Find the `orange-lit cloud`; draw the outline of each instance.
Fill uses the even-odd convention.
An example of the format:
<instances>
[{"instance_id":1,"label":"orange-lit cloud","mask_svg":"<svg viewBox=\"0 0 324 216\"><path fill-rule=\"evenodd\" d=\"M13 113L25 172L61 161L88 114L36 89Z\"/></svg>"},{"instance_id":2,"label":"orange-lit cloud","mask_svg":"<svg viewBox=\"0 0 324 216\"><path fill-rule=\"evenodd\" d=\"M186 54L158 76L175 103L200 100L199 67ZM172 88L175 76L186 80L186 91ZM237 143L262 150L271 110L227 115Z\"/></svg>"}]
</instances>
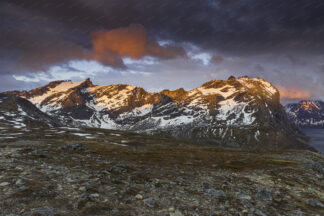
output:
<instances>
[{"instance_id":1,"label":"orange-lit cloud","mask_svg":"<svg viewBox=\"0 0 324 216\"><path fill-rule=\"evenodd\" d=\"M310 91L306 90L298 89L299 88L294 88L278 87L280 93L281 99L282 100L287 100L300 99L304 99L312 97Z\"/></svg>"},{"instance_id":2,"label":"orange-lit cloud","mask_svg":"<svg viewBox=\"0 0 324 216\"><path fill-rule=\"evenodd\" d=\"M218 55L213 55L211 59L211 62L215 64L223 62L224 58L222 56Z\"/></svg>"},{"instance_id":3,"label":"orange-lit cloud","mask_svg":"<svg viewBox=\"0 0 324 216\"><path fill-rule=\"evenodd\" d=\"M130 25L129 27L119 28L111 30L98 31L92 33L92 41L93 49L89 56L90 59L94 59L106 64L113 65L118 65L122 64L122 57L129 57L135 59L139 59L145 56L150 56L154 57L167 59L172 58L179 56L185 56L185 52L182 48L173 46L161 46L155 41L148 37L148 35L144 27L140 25Z\"/></svg>"}]
</instances>

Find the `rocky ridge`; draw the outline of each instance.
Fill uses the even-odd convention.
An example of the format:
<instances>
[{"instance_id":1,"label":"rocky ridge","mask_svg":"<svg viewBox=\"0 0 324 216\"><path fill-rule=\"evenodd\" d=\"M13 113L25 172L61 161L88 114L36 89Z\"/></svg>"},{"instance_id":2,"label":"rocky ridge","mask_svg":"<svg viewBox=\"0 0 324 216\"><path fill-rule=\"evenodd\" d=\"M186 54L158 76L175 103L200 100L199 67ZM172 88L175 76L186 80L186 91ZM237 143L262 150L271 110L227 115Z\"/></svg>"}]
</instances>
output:
<instances>
[{"instance_id":1,"label":"rocky ridge","mask_svg":"<svg viewBox=\"0 0 324 216\"><path fill-rule=\"evenodd\" d=\"M103 86L94 85L89 79L76 83L69 81L56 81L42 87L29 91L21 91L5 92L5 94L14 95L26 98L45 113L59 120L62 124L67 125L123 130L168 136L183 139L198 140L202 142L208 142L223 146L241 148L293 148L315 150L307 144L307 139L299 129L289 120L280 102L280 96L278 90L268 82L262 79L245 77L237 78L231 77L227 80L213 80L189 91L179 89L174 91L166 90L160 92L150 93L139 87L123 84Z\"/></svg>"}]
</instances>

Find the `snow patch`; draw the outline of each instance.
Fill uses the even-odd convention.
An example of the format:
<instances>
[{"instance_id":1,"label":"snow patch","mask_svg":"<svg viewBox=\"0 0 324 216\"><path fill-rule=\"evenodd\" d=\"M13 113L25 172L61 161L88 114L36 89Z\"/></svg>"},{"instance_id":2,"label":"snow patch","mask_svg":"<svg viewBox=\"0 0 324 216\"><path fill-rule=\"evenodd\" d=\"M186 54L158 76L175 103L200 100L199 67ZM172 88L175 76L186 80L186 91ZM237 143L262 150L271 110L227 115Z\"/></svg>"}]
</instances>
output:
<instances>
[{"instance_id":1,"label":"snow patch","mask_svg":"<svg viewBox=\"0 0 324 216\"><path fill-rule=\"evenodd\" d=\"M84 81L73 83L70 81L66 81L61 83L60 84L53 88L51 88L45 93L39 96L34 97L29 99L33 104L40 104L47 98L55 94L60 93L64 93L69 90L78 86L83 83L84 83ZM66 97L67 95L65 94L61 94L58 99L60 100ZM58 98L54 99L57 100L57 99Z\"/></svg>"},{"instance_id":2,"label":"snow patch","mask_svg":"<svg viewBox=\"0 0 324 216\"><path fill-rule=\"evenodd\" d=\"M153 109L153 105L151 104L146 104L140 107L134 108L132 111L125 113L120 114L118 118L126 118L134 116L144 116L150 113Z\"/></svg>"},{"instance_id":3,"label":"snow patch","mask_svg":"<svg viewBox=\"0 0 324 216\"><path fill-rule=\"evenodd\" d=\"M250 78L242 77L237 80L242 84L242 85L249 89L251 89L255 88L258 83L261 87L263 92L269 97L271 97L277 93L278 93L278 91L271 83L264 80L260 78Z\"/></svg>"},{"instance_id":4,"label":"snow patch","mask_svg":"<svg viewBox=\"0 0 324 216\"><path fill-rule=\"evenodd\" d=\"M116 136L121 136L121 134L114 133L110 133L109 135Z\"/></svg>"},{"instance_id":5,"label":"snow patch","mask_svg":"<svg viewBox=\"0 0 324 216\"><path fill-rule=\"evenodd\" d=\"M127 147L128 145L117 143L109 143L111 144L119 146Z\"/></svg>"},{"instance_id":6,"label":"snow patch","mask_svg":"<svg viewBox=\"0 0 324 216\"><path fill-rule=\"evenodd\" d=\"M77 136L82 136L86 137L87 136L91 136L93 134L89 134L77 133L70 133Z\"/></svg>"},{"instance_id":7,"label":"snow patch","mask_svg":"<svg viewBox=\"0 0 324 216\"><path fill-rule=\"evenodd\" d=\"M225 99L233 94L238 91L234 88L235 87L228 85L226 85L221 88L210 88L200 87L196 89L201 92L203 96L204 95L206 96L211 95L220 95L224 97Z\"/></svg>"},{"instance_id":8,"label":"snow patch","mask_svg":"<svg viewBox=\"0 0 324 216\"><path fill-rule=\"evenodd\" d=\"M152 119L157 123L159 128L163 127L174 126L185 124L188 124L193 122L195 118L192 116L180 116L173 118L165 117L166 116L162 117L154 117L150 118Z\"/></svg>"},{"instance_id":9,"label":"snow patch","mask_svg":"<svg viewBox=\"0 0 324 216\"><path fill-rule=\"evenodd\" d=\"M258 129L257 131L256 131L254 136L255 140L259 142L260 140L259 141L258 136L260 136L260 133Z\"/></svg>"},{"instance_id":10,"label":"snow patch","mask_svg":"<svg viewBox=\"0 0 324 216\"><path fill-rule=\"evenodd\" d=\"M109 95L105 94L101 96L96 98L97 103L96 106L100 106L99 107L98 109L102 109L100 107L105 107L109 110L111 110L119 108L123 106L127 105L127 100L132 93L132 91L137 87L129 85L124 88L125 89L120 90L119 91L118 86L113 85L111 86L106 86L102 87L100 86L92 87L90 88L90 92L95 94L97 90L97 92L109 92Z\"/></svg>"},{"instance_id":11,"label":"snow patch","mask_svg":"<svg viewBox=\"0 0 324 216\"><path fill-rule=\"evenodd\" d=\"M219 105L221 106L219 109L219 113L216 117L220 120L226 120L226 124L231 125L237 124L248 125L252 124L255 121L255 117L251 116L255 113L253 112L246 112L245 109L248 105L247 103L243 102L239 102L235 101L232 97L232 99L225 100L220 102ZM240 122L240 118L242 117L243 115L243 117Z\"/></svg>"}]
</instances>

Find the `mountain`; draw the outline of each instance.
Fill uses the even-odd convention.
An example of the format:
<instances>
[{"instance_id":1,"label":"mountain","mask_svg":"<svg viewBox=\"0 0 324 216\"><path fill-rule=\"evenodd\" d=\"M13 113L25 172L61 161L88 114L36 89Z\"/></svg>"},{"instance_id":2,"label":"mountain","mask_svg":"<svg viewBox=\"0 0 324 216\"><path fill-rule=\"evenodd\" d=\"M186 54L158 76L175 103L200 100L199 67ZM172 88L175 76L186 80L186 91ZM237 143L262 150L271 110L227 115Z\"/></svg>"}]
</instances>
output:
<instances>
[{"instance_id":1,"label":"mountain","mask_svg":"<svg viewBox=\"0 0 324 216\"><path fill-rule=\"evenodd\" d=\"M285 108L289 118L294 122L301 127L313 127L324 128L324 103L323 101L315 100L303 100L297 103L292 103L285 106Z\"/></svg>"},{"instance_id":2,"label":"mountain","mask_svg":"<svg viewBox=\"0 0 324 216\"><path fill-rule=\"evenodd\" d=\"M9 128L18 128L16 129L23 128L38 127L40 126L45 127L54 126L58 126L61 124L53 118L54 117L49 116L41 111L34 105L29 101L23 98L11 95L0 94L0 125L2 129L2 127Z\"/></svg>"},{"instance_id":3,"label":"mountain","mask_svg":"<svg viewBox=\"0 0 324 216\"><path fill-rule=\"evenodd\" d=\"M197 88L187 91L181 88L176 90L164 90L160 92L147 92L143 88L124 84L101 86L95 85L88 79L81 82L73 83L69 81L56 81L30 91L19 91L5 92L5 94L19 96L27 99L42 111L66 125L123 130L148 133L204 142L214 143L222 146L244 148L282 148L313 149L308 144L307 139L297 126L289 120L280 102L280 96L278 90L268 82L260 78L239 77L239 78L231 77L227 80L212 80Z\"/></svg>"}]
</instances>

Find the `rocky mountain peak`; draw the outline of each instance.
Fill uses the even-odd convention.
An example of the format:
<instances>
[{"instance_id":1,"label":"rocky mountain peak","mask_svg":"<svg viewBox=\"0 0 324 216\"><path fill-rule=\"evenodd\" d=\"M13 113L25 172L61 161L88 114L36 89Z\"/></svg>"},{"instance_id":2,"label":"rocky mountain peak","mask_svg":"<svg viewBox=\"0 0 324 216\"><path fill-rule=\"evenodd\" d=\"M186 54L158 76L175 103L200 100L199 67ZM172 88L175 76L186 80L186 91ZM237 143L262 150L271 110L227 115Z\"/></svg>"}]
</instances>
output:
<instances>
[{"instance_id":1,"label":"rocky mountain peak","mask_svg":"<svg viewBox=\"0 0 324 216\"><path fill-rule=\"evenodd\" d=\"M207 90L210 95L213 92L221 95L225 95L226 97L231 96L235 96L240 95L237 99L241 100L245 94L253 97L257 100L264 100L268 103L276 104L276 106L280 105L280 97L278 89L269 82L261 78L251 78L247 76L237 78L231 77L227 80L213 80L205 83L197 89L202 90ZM218 91L213 91L213 89L218 89Z\"/></svg>"},{"instance_id":2,"label":"rocky mountain peak","mask_svg":"<svg viewBox=\"0 0 324 216\"><path fill-rule=\"evenodd\" d=\"M317 111L321 109L321 101L305 100L303 100L298 103L298 105L299 107L304 110L307 111L311 112L312 111Z\"/></svg>"},{"instance_id":3,"label":"rocky mountain peak","mask_svg":"<svg viewBox=\"0 0 324 216\"><path fill-rule=\"evenodd\" d=\"M169 90L167 89L162 91L161 93L173 99L178 99L184 96L187 92L188 91L186 91L182 88L178 88L180 89L173 90Z\"/></svg>"},{"instance_id":4,"label":"rocky mountain peak","mask_svg":"<svg viewBox=\"0 0 324 216\"><path fill-rule=\"evenodd\" d=\"M288 117L298 125L302 127L320 127L320 128L324 127L324 103L323 101L315 100L303 100L296 103L287 104L285 107Z\"/></svg>"},{"instance_id":5,"label":"rocky mountain peak","mask_svg":"<svg viewBox=\"0 0 324 216\"><path fill-rule=\"evenodd\" d=\"M236 80L235 76L231 76L227 79L230 80Z\"/></svg>"},{"instance_id":6,"label":"rocky mountain peak","mask_svg":"<svg viewBox=\"0 0 324 216\"><path fill-rule=\"evenodd\" d=\"M86 79L80 82L78 83L80 83L79 86L80 87L93 87L94 85L90 79L91 78L86 78Z\"/></svg>"}]
</instances>

